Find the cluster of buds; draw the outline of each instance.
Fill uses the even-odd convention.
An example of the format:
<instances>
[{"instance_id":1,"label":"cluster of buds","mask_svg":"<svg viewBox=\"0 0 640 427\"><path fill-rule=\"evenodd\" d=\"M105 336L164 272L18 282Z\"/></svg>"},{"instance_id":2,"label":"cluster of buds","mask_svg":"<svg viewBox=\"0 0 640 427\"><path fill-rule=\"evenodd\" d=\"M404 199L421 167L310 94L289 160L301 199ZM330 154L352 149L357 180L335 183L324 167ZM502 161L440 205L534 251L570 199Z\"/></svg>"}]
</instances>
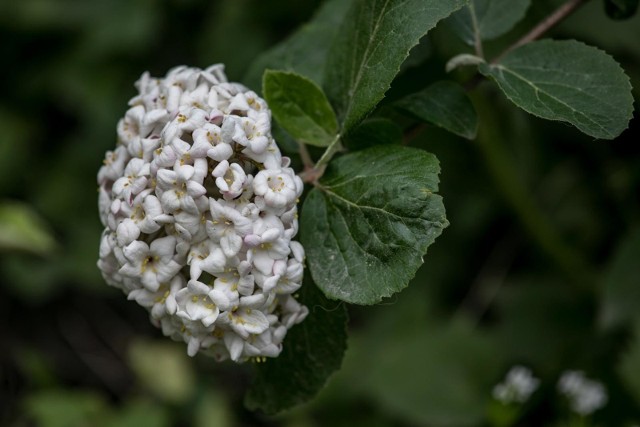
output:
<instances>
[{"instance_id":1,"label":"cluster of buds","mask_svg":"<svg viewBox=\"0 0 640 427\"><path fill-rule=\"evenodd\" d=\"M98 265L107 283L123 290L128 297L149 310L152 323L173 339L186 342L191 357L200 351L219 360L231 359L237 362L278 356L288 329L305 318L308 312L293 296L302 283L304 250L294 238L298 229L296 204L304 185L290 167L290 159L282 156L271 134L271 113L265 101L241 85L227 81L222 64L203 69L175 67L162 79L151 78L147 72L136 83L139 94L129 101L130 108L118 124L118 144L115 150L108 152L98 175L100 217L105 228L101 241Z\"/></svg>"}]
</instances>

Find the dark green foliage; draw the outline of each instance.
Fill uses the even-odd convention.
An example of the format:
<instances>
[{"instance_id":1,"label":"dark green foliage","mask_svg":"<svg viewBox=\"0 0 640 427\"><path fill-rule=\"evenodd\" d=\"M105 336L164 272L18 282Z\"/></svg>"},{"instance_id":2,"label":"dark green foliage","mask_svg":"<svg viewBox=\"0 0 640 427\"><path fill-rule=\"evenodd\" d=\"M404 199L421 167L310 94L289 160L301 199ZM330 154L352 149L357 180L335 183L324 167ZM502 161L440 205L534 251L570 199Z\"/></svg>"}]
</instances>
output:
<instances>
[{"instance_id":1,"label":"dark green foliage","mask_svg":"<svg viewBox=\"0 0 640 427\"><path fill-rule=\"evenodd\" d=\"M268 360L262 364L257 364L255 368L255 378L245 398L247 408L260 410L268 414L273 414L307 401L316 395L325 384L330 375L340 368L347 345L347 312L344 304L333 302L326 299L311 280L307 279L300 292L299 301L307 306L310 311L307 319L290 331L283 351L278 358Z\"/></svg>"},{"instance_id":2,"label":"dark green foliage","mask_svg":"<svg viewBox=\"0 0 640 427\"><path fill-rule=\"evenodd\" d=\"M3 59L0 110L0 338L5 345L0 392L1 425L83 426L348 426L633 426L640 415L640 270L640 187L638 127L633 118L633 96L640 94L637 0L603 0L609 19L601 2L588 2L572 16L544 34L553 38L506 49L563 2L532 2L525 0L352 0L255 2L111 0L93 4L72 0L28 0L0 4L0 51ZM274 115L274 135L297 167L303 164L295 151L304 143L317 167L306 163L299 236L307 251L305 281L297 296L310 310L307 320L289 330L280 358L242 366L215 363L207 357L187 358L184 343L172 343L148 322L147 313L104 284L95 265L100 234L95 176L105 151L114 146L116 124L134 93L133 82L145 69L157 76L177 64L204 66L225 61L229 78L258 92L262 87ZM607 388L610 403L590 417L579 418L556 391L557 378L567 369L580 369ZM504 406L491 397L493 388L516 363L530 367L542 385L524 405ZM445 74L445 63L463 54L482 75L467 67Z\"/></svg>"},{"instance_id":3,"label":"dark green foliage","mask_svg":"<svg viewBox=\"0 0 640 427\"><path fill-rule=\"evenodd\" d=\"M311 21L303 25L291 36L276 46L262 53L258 57L251 65L243 80L250 87L259 88L261 84L263 73L266 69L275 69L293 71L309 78L317 83L322 84L327 53L331 45L333 38L343 19L346 11L353 0L327 0L316 13Z\"/></svg>"},{"instance_id":4,"label":"dark green foliage","mask_svg":"<svg viewBox=\"0 0 640 427\"><path fill-rule=\"evenodd\" d=\"M321 89L312 81L294 73L269 70L264 73L263 86L263 92L265 99L270 106L274 117L289 134L302 143L323 147L329 146L336 137L338 126L335 114Z\"/></svg>"},{"instance_id":5,"label":"dark green foliage","mask_svg":"<svg viewBox=\"0 0 640 427\"><path fill-rule=\"evenodd\" d=\"M420 265L428 247L448 224L441 197L437 195L439 166L435 156L420 150L388 145L383 145L344 156L332 162L317 188L312 190L305 201L301 216L302 241L307 250L309 268L316 283L328 297L358 304L374 304L406 287Z\"/></svg>"},{"instance_id":6,"label":"dark green foliage","mask_svg":"<svg viewBox=\"0 0 640 427\"><path fill-rule=\"evenodd\" d=\"M607 15L613 19L620 20L628 19L635 15L638 8L639 0L604 0L604 5Z\"/></svg>"},{"instance_id":7,"label":"dark green foliage","mask_svg":"<svg viewBox=\"0 0 640 427\"><path fill-rule=\"evenodd\" d=\"M403 136L402 129L392 121L388 119L374 117L363 122L352 132L346 136L345 144L348 149L352 150L356 150L383 144L398 144L402 142Z\"/></svg>"},{"instance_id":8,"label":"dark green foliage","mask_svg":"<svg viewBox=\"0 0 640 427\"><path fill-rule=\"evenodd\" d=\"M585 133L596 138L613 139L626 129L632 116L633 108L633 101L629 79L619 65L611 57L600 50L572 40L564 41L545 40L526 44L509 53L495 65L482 64L479 69L483 74L494 79L509 99L522 109L542 118L569 122Z\"/></svg>"},{"instance_id":9,"label":"dark green foliage","mask_svg":"<svg viewBox=\"0 0 640 427\"><path fill-rule=\"evenodd\" d=\"M511 30L515 24L522 20L526 12L530 5L530 0L471 0L468 6L457 12L452 16L451 23L456 32L468 45L473 46L480 40L488 40L496 38Z\"/></svg>"},{"instance_id":10,"label":"dark green foliage","mask_svg":"<svg viewBox=\"0 0 640 427\"><path fill-rule=\"evenodd\" d=\"M403 61L408 57L410 49L418 44L419 40L442 19L448 16L464 4L464 0L355 0L334 40L327 59L324 82L324 86L330 99L336 110L343 134L348 133L373 110L389 88Z\"/></svg>"},{"instance_id":11,"label":"dark green foliage","mask_svg":"<svg viewBox=\"0 0 640 427\"><path fill-rule=\"evenodd\" d=\"M410 95L398 101L395 105L426 122L443 128L453 133L468 139L474 139L477 131L477 120L476 113L472 104L462 87L450 81L441 81L433 84L421 91Z\"/></svg>"}]
</instances>

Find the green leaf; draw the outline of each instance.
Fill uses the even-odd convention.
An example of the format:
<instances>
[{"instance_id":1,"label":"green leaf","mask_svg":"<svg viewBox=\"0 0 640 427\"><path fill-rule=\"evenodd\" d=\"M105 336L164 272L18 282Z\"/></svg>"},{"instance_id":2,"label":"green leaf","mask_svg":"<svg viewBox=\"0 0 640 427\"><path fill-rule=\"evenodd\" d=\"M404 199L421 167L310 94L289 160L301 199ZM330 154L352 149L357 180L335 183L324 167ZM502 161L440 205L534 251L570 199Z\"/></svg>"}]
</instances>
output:
<instances>
[{"instance_id":1,"label":"green leaf","mask_svg":"<svg viewBox=\"0 0 640 427\"><path fill-rule=\"evenodd\" d=\"M310 22L303 26L287 39L260 55L251 65L243 81L249 88L256 88L260 86L263 74L266 69L282 69L292 71L304 75L317 83L322 84L326 59L333 38L339 27L352 0L330 0L325 2Z\"/></svg>"},{"instance_id":2,"label":"green leaf","mask_svg":"<svg viewBox=\"0 0 640 427\"><path fill-rule=\"evenodd\" d=\"M267 70L263 78L263 94L275 118L284 129L293 137L303 143L323 147L329 146L336 136L338 126L335 114L321 88L310 80L300 75L290 72Z\"/></svg>"},{"instance_id":3,"label":"green leaf","mask_svg":"<svg viewBox=\"0 0 640 427\"><path fill-rule=\"evenodd\" d=\"M573 40L559 41L545 40L526 44L510 52L497 65L481 64L479 68L481 73L495 80L507 97L519 107L532 114L545 119L569 122L585 133L596 138L613 139L626 129L633 112L633 101L629 79L617 62L603 51Z\"/></svg>"},{"instance_id":4,"label":"green leaf","mask_svg":"<svg viewBox=\"0 0 640 427\"><path fill-rule=\"evenodd\" d=\"M474 107L463 88L455 83L447 81L439 81L421 91L410 95L398 101L395 105L420 119L468 139L474 139L477 131L477 117Z\"/></svg>"},{"instance_id":5,"label":"green leaf","mask_svg":"<svg viewBox=\"0 0 640 427\"><path fill-rule=\"evenodd\" d=\"M438 189L439 164L435 156L422 150L388 145L383 145L346 155L330 163L318 187L311 190L304 203L301 216L301 240L307 251L307 260L313 279L327 297L357 304L374 304L406 287L421 264L428 247L448 224L441 196L435 194Z\"/></svg>"},{"instance_id":6,"label":"green leaf","mask_svg":"<svg viewBox=\"0 0 640 427\"><path fill-rule=\"evenodd\" d=\"M256 365L256 375L253 383L245 397L245 405L252 410L259 409L268 414L273 414L304 402L315 396L324 385L331 374L340 368L346 347L346 336L347 313L345 305L327 300L307 276L300 292L299 301L308 307L309 315L302 323L293 327L286 336L282 353L276 359L269 359L263 364Z\"/></svg>"},{"instance_id":7,"label":"green leaf","mask_svg":"<svg viewBox=\"0 0 640 427\"><path fill-rule=\"evenodd\" d=\"M46 254L52 251L56 245L55 241L43 219L28 205L18 202L8 201L4 201L0 203L0 250L16 250L29 252L37 254Z\"/></svg>"},{"instance_id":8,"label":"green leaf","mask_svg":"<svg viewBox=\"0 0 640 427\"><path fill-rule=\"evenodd\" d=\"M330 100L336 109L344 134L353 129L378 103L383 97L410 51L428 31L434 27L438 21L444 18L465 4L466 0L355 0L335 38L328 57L324 85Z\"/></svg>"},{"instance_id":9,"label":"green leaf","mask_svg":"<svg viewBox=\"0 0 640 427\"><path fill-rule=\"evenodd\" d=\"M345 146L354 151L378 145L389 144L398 144L402 142L403 135L400 127L390 120L382 118L374 118L365 121L358 126L355 130L348 135L345 141Z\"/></svg>"},{"instance_id":10,"label":"green leaf","mask_svg":"<svg viewBox=\"0 0 640 427\"><path fill-rule=\"evenodd\" d=\"M478 40L488 40L496 38L506 33L514 27L519 21L523 19L530 4L530 0L472 0L469 5L452 15L450 22L455 32L461 37L463 41L473 47Z\"/></svg>"},{"instance_id":11,"label":"green leaf","mask_svg":"<svg viewBox=\"0 0 640 427\"><path fill-rule=\"evenodd\" d=\"M639 0L604 0L605 11L609 17L613 19L620 20L627 19L633 16L637 11Z\"/></svg>"},{"instance_id":12,"label":"green leaf","mask_svg":"<svg viewBox=\"0 0 640 427\"><path fill-rule=\"evenodd\" d=\"M622 241L615 254L612 258L612 262L604 278L603 287L603 302L600 321L605 328L618 326L637 317L640 304L640 262L640 230L637 230Z\"/></svg>"}]
</instances>

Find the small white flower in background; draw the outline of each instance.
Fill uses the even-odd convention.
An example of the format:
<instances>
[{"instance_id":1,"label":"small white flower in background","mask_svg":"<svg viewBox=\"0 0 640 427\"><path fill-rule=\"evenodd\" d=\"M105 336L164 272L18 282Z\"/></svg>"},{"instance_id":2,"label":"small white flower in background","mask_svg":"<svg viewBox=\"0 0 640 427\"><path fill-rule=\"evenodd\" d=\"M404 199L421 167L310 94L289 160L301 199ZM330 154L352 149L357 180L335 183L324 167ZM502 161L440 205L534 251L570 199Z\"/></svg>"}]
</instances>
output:
<instances>
[{"instance_id":1,"label":"small white flower in background","mask_svg":"<svg viewBox=\"0 0 640 427\"><path fill-rule=\"evenodd\" d=\"M586 378L585 374L580 371L567 371L562 374L557 386L559 391L566 396L570 403L571 409L576 413L583 416L589 415L605 406L608 400L607 391L603 384L597 381Z\"/></svg>"},{"instance_id":2,"label":"small white flower in background","mask_svg":"<svg viewBox=\"0 0 640 427\"><path fill-rule=\"evenodd\" d=\"M540 381L532 375L531 369L521 366L514 366L509 371L503 381L495 386L493 390L493 397L497 400L505 404L518 403L522 403L526 402L534 391L539 387Z\"/></svg>"},{"instance_id":3,"label":"small white flower in background","mask_svg":"<svg viewBox=\"0 0 640 427\"><path fill-rule=\"evenodd\" d=\"M172 339L185 342L191 357L200 351L218 360L231 359L237 362L279 356L288 329L305 318L309 311L291 295L301 287L304 251L301 245L293 239L298 230L296 202L302 191L302 183L289 166L290 159L283 157L271 135L271 113L265 101L239 83L228 83L221 64L203 70L181 66L170 70L164 78L153 78L145 72L135 85L139 92L129 103L130 108L117 125L118 146L106 154L103 166L98 173L100 218L105 227L100 247L98 265L107 283L123 290L129 298L149 310L151 322Z\"/></svg>"}]
</instances>

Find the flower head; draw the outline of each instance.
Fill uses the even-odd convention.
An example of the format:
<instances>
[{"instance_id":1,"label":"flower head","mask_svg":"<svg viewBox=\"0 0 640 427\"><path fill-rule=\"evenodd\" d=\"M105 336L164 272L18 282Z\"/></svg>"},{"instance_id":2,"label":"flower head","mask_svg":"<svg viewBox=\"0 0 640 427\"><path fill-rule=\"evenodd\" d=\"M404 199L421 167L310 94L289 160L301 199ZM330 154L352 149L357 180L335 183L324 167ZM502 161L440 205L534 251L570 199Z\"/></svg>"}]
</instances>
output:
<instances>
[{"instance_id":1,"label":"flower head","mask_svg":"<svg viewBox=\"0 0 640 427\"><path fill-rule=\"evenodd\" d=\"M296 202L302 191L302 183L289 166L289 158L283 158L271 134L271 115L266 102L240 84L228 82L221 64L203 70L181 66L170 70L165 77L156 79L145 72L135 84L138 94L129 101L130 108L117 125L119 146L108 153L98 174L100 219L105 227L101 241L98 265L107 283L123 290L129 298L149 310L151 321L172 339L185 342L189 356L202 351L218 360L231 359L239 363L254 357L276 357L281 351L287 330L304 319L309 311L291 295L301 287L304 252L301 245L293 240L298 230Z\"/></svg>"}]
</instances>

